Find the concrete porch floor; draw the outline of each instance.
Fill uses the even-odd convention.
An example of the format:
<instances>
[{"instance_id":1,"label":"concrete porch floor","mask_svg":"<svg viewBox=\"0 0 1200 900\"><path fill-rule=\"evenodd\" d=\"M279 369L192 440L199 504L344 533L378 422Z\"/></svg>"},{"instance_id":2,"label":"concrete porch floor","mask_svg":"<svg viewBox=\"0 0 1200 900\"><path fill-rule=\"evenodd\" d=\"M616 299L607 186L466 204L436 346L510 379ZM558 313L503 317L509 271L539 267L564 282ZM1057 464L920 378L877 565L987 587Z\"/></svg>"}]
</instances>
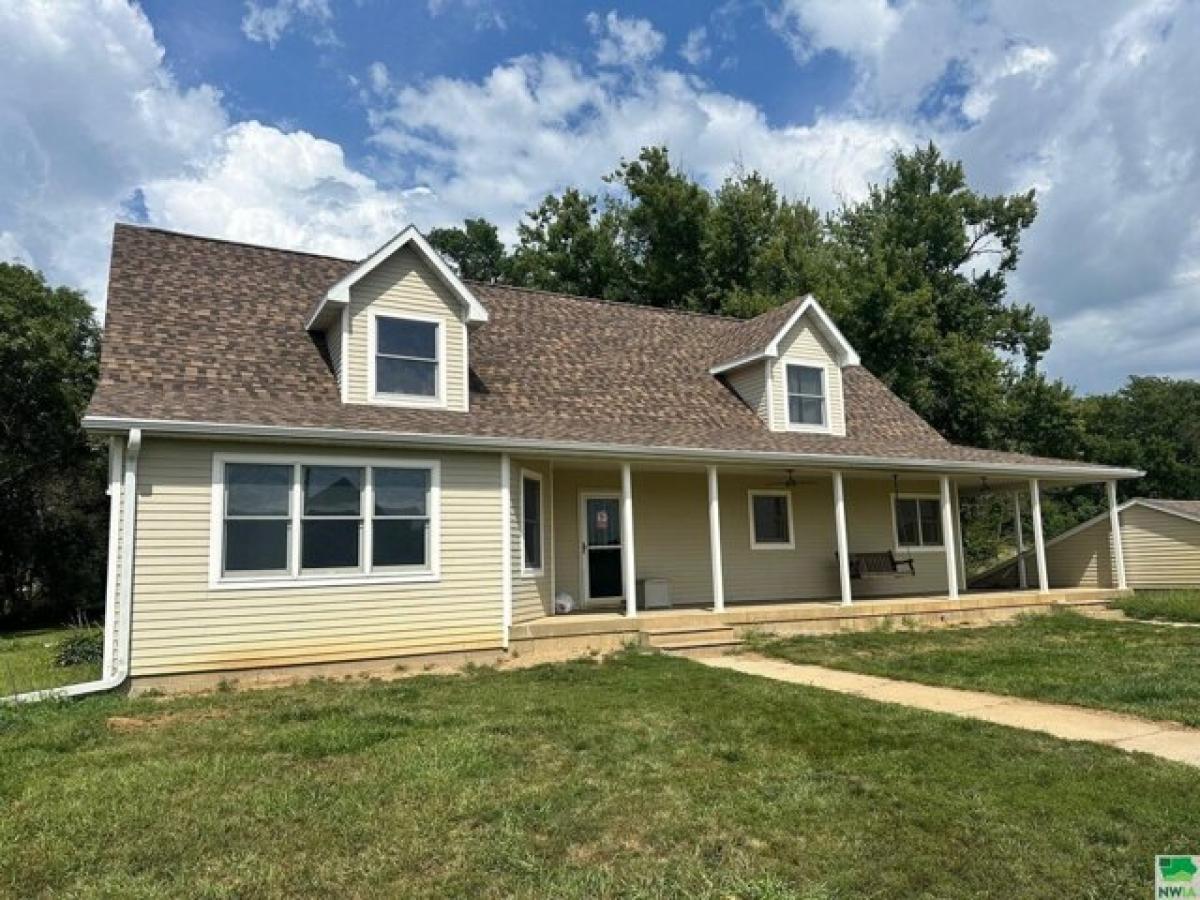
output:
<instances>
[{"instance_id":1,"label":"concrete porch floor","mask_svg":"<svg viewBox=\"0 0 1200 900\"><path fill-rule=\"evenodd\" d=\"M755 604L732 604L719 614L710 608L682 608L641 611L633 619L619 612L594 612L542 617L511 627L511 650L519 652L609 651L633 641L658 646L656 638L675 639L670 649L686 649L684 636L695 635L695 646L719 648L738 643L749 632L816 634L845 630L871 630L890 620L895 624L910 623L925 626L975 624L1002 621L1024 613L1046 612L1059 607L1098 608L1129 592L1115 589L1065 588L1041 593L1035 590L965 592L953 601L947 595L865 598L847 606L828 600L781 601Z\"/></svg>"}]
</instances>

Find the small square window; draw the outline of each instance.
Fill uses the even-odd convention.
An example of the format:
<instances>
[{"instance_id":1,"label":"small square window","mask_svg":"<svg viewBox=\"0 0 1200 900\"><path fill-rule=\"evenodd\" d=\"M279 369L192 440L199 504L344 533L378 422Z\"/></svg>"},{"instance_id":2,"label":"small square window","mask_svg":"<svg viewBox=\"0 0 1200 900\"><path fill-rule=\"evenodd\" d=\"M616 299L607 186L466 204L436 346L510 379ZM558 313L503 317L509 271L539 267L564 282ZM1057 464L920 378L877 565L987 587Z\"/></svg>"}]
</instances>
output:
<instances>
[{"instance_id":1,"label":"small square window","mask_svg":"<svg viewBox=\"0 0 1200 900\"><path fill-rule=\"evenodd\" d=\"M937 498L927 497L905 497L897 496L894 501L895 507L896 543L899 548L941 547L943 543L940 507L940 502Z\"/></svg>"},{"instance_id":2,"label":"small square window","mask_svg":"<svg viewBox=\"0 0 1200 900\"><path fill-rule=\"evenodd\" d=\"M788 422L793 425L825 426L826 422L825 370L821 367L792 364L788 364L786 368L787 386Z\"/></svg>"},{"instance_id":3,"label":"small square window","mask_svg":"<svg viewBox=\"0 0 1200 900\"><path fill-rule=\"evenodd\" d=\"M750 493L751 514L752 546L757 549L778 548L789 548L793 546L792 532L791 499L790 494L783 492L764 492Z\"/></svg>"},{"instance_id":4,"label":"small square window","mask_svg":"<svg viewBox=\"0 0 1200 900\"><path fill-rule=\"evenodd\" d=\"M376 344L374 351L375 394L383 395L434 398L438 396L439 362L438 323L388 316L377 316L375 320Z\"/></svg>"}]
</instances>

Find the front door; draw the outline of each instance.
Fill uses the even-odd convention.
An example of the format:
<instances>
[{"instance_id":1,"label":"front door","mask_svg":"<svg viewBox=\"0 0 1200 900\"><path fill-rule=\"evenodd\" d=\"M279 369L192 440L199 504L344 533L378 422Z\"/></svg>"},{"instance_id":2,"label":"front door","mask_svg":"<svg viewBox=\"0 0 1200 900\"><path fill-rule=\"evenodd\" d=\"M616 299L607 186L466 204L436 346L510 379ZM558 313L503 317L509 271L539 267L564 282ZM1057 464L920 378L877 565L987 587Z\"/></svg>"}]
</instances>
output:
<instances>
[{"instance_id":1,"label":"front door","mask_svg":"<svg viewBox=\"0 0 1200 900\"><path fill-rule=\"evenodd\" d=\"M583 494L581 503L582 523L583 580L585 601L620 599L623 595L621 530L620 521L620 499L618 494Z\"/></svg>"}]
</instances>

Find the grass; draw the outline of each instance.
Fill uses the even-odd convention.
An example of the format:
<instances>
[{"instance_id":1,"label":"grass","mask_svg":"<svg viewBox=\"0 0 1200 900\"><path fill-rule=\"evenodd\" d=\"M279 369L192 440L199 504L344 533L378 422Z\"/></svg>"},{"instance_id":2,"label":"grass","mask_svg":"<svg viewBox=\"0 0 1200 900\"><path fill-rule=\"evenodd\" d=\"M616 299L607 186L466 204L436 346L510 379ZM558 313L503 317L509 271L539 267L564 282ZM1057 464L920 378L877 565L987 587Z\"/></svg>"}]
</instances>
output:
<instances>
[{"instance_id":1,"label":"grass","mask_svg":"<svg viewBox=\"0 0 1200 900\"><path fill-rule=\"evenodd\" d=\"M1118 600L1114 605L1128 616L1136 619L1200 623L1200 590L1168 590L1156 591L1137 591L1134 595Z\"/></svg>"},{"instance_id":2,"label":"grass","mask_svg":"<svg viewBox=\"0 0 1200 900\"><path fill-rule=\"evenodd\" d=\"M79 630L73 626L4 634L0 634L0 696L93 680L100 677L100 663L95 663L61 667L54 664L55 648L59 640Z\"/></svg>"},{"instance_id":3,"label":"grass","mask_svg":"<svg viewBox=\"0 0 1200 900\"><path fill-rule=\"evenodd\" d=\"M1154 759L702 667L690 661L628 653L601 663L577 662L503 673L485 669L458 676L423 675L390 683L314 683L294 688L165 700L98 697L0 712L0 893L24 896L163 896L654 897L839 898L1024 896L1143 897L1151 890L1154 853L1193 853L1200 810L1200 772Z\"/></svg>"},{"instance_id":4,"label":"grass","mask_svg":"<svg viewBox=\"0 0 1200 900\"><path fill-rule=\"evenodd\" d=\"M1012 624L975 628L906 631L882 630L817 637L790 638L764 644L762 652L795 662L815 664L936 685L964 688L1112 710L1200 727L1200 630L1153 627L1144 624L1099 621L1065 611L1047 615L1025 617Z\"/></svg>"}]
</instances>

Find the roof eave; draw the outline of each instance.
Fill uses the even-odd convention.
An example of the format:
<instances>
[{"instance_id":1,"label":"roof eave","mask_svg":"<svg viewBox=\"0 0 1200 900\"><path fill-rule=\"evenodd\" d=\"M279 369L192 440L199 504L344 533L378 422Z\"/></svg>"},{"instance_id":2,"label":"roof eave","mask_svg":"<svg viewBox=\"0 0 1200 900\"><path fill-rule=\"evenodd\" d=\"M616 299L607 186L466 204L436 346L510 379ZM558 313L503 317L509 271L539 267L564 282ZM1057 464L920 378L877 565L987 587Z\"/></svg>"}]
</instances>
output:
<instances>
[{"instance_id":1,"label":"roof eave","mask_svg":"<svg viewBox=\"0 0 1200 900\"><path fill-rule=\"evenodd\" d=\"M522 451L554 452L569 455L670 458L682 461L743 461L871 470L941 471L974 475L1022 475L1028 477L1098 481L1143 477L1140 470L1089 465L1046 465L873 456L849 454L751 450L596 443L496 436L463 435L420 432L393 432L316 427L281 426L178 420L145 419L88 415L83 419L84 428L97 433L118 433L139 427L143 432L182 436L266 438L353 443L398 444Z\"/></svg>"}]
</instances>

